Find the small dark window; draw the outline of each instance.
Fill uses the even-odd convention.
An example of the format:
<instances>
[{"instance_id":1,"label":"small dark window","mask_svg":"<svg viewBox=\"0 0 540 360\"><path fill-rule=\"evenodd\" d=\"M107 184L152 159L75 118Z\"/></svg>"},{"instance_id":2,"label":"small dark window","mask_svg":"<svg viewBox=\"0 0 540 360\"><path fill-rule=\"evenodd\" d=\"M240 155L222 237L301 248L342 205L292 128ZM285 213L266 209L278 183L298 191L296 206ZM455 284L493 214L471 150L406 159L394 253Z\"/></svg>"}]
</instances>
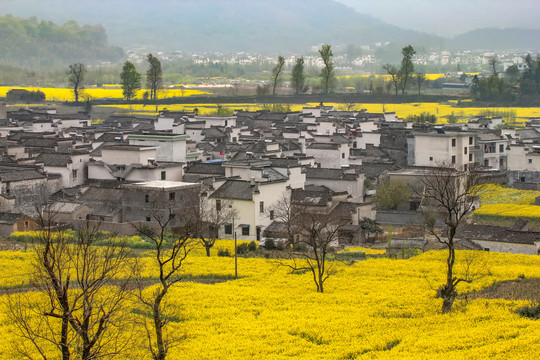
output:
<instances>
[{"instance_id":1,"label":"small dark window","mask_svg":"<svg viewBox=\"0 0 540 360\"><path fill-rule=\"evenodd\" d=\"M161 171L161 180L166 180L166 171Z\"/></svg>"},{"instance_id":2,"label":"small dark window","mask_svg":"<svg viewBox=\"0 0 540 360\"><path fill-rule=\"evenodd\" d=\"M468 153L468 149L466 146L464 149L464 154L467 154Z\"/></svg>"},{"instance_id":3,"label":"small dark window","mask_svg":"<svg viewBox=\"0 0 540 360\"><path fill-rule=\"evenodd\" d=\"M473 161L473 154L469 154L469 161Z\"/></svg>"},{"instance_id":4,"label":"small dark window","mask_svg":"<svg viewBox=\"0 0 540 360\"><path fill-rule=\"evenodd\" d=\"M429 157L429 160L432 161L433 161L433 157Z\"/></svg>"},{"instance_id":5,"label":"small dark window","mask_svg":"<svg viewBox=\"0 0 540 360\"><path fill-rule=\"evenodd\" d=\"M456 156L452 156L451 162L453 163L451 164L455 164L456 162Z\"/></svg>"},{"instance_id":6,"label":"small dark window","mask_svg":"<svg viewBox=\"0 0 540 360\"><path fill-rule=\"evenodd\" d=\"M473 145L473 137L469 137L469 145Z\"/></svg>"},{"instance_id":7,"label":"small dark window","mask_svg":"<svg viewBox=\"0 0 540 360\"><path fill-rule=\"evenodd\" d=\"M169 194L169 199L170 201L175 200L175 194L176 193L172 192L170 193Z\"/></svg>"},{"instance_id":8,"label":"small dark window","mask_svg":"<svg viewBox=\"0 0 540 360\"><path fill-rule=\"evenodd\" d=\"M147 222L150 222L151 220L150 216L147 216L146 219Z\"/></svg>"},{"instance_id":9,"label":"small dark window","mask_svg":"<svg viewBox=\"0 0 540 360\"><path fill-rule=\"evenodd\" d=\"M264 202L261 201L259 204L259 209L260 213L264 213Z\"/></svg>"},{"instance_id":10,"label":"small dark window","mask_svg":"<svg viewBox=\"0 0 540 360\"><path fill-rule=\"evenodd\" d=\"M499 152L502 153L504 152L504 144L500 144L499 147Z\"/></svg>"},{"instance_id":11,"label":"small dark window","mask_svg":"<svg viewBox=\"0 0 540 360\"><path fill-rule=\"evenodd\" d=\"M145 202L148 203L149 201L149 196L147 193L145 196Z\"/></svg>"},{"instance_id":12,"label":"small dark window","mask_svg":"<svg viewBox=\"0 0 540 360\"><path fill-rule=\"evenodd\" d=\"M225 224L224 227L225 234L230 235L232 234L232 224Z\"/></svg>"},{"instance_id":13,"label":"small dark window","mask_svg":"<svg viewBox=\"0 0 540 360\"><path fill-rule=\"evenodd\" d=\"M344 160L345 156L345 153L342 153L342 157Z\"/></svg>"},{"instance_id":14,"label":"small dark window","mask_svg":"<svg viewBox=\"0 0 540 360\"><path fill-rule=\"evenodd\" d=\"M528 163L532 163L532 159L528 159Z\"/></svg>"},{"instance_id":15,"label":"small dark window","mask_svg":"<svg viewBox=\"0 0 540 360\"><path fill-rule=\"evenodd\" d=\"M520 181L523 182L525 182L525 177L520 177Z\"/></svg>"},{"instance_id":16,"label":"small dark window","mask_svg":"<svg viewBox=\"0 0 540 360\"><path fill-rule=\"evenodd\" d=\"M249 225L245 225L247 226L243 226L242 229L242 235L250 235L250 229Z\"/></svg>"},{"instance_id":17,"label":"small dark window","mask_svg":"<svg viewBox=\"0 0 540 360\"><path fill-rule=\"evenodd\" d=\"M456 139L454 139L456 138L452 139L452 147L455 147L456 145Z\"/></svg>"},{"instance_id":18,"label":"small dark window","mask_svg":"<svg viewBox=\"0 0 540 360\"><path fill-rule=\"evenodd\" d=\"M216 211L219 211L217 212L221 211L221 200L217 199L216 202Z\"/></svg>"},{"instance_id":19,"label":"small dark window","mask_svg":"<svg viewBox=\"0 0 540 360\"><path fill-rule=\"evenodd\" d=\"M274 210L270 210L269 215L270 220L274 220Z\"/></svg>"}]
</instances>

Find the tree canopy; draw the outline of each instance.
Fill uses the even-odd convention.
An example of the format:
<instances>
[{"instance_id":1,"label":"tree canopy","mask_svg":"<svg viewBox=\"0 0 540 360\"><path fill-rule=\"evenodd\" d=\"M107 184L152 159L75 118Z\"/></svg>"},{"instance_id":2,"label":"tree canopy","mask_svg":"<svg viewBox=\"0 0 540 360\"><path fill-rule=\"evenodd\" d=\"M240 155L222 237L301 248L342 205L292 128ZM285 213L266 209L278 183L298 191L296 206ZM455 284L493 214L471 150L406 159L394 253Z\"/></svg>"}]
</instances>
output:
<instances>
[{"instance_id":1,"label":"tree canopy","mask_svg":"<svg viewBox=\"0 0 540 360\"><path fill-rule=\"evenodd\" d=\"M124 55L121 48L107 45L107 36L104 28L100 25L88 25L80 26L74 21L69 21L61 25L57 25L50 21L39 21L35 16L27 19L7 15L0 18L0 63L10 65L22 67L31 67L35 69L50 67L62 67L74 62L78 62L81 58L91 62L104 61L114 62L120 60Z\"/></svg>"},{"instance_id":2,"label":"tree canopy","mask_svg":"<svg viewBox=\"0 0 540 360\"><path fill-rule=\"evenodd\" d=\"M137 92L141 87L141 74L137 72L135 66L131 62L127 61L124 64L121 75L120 75L124 98L129 101L136 96Z\"/></svg>"}]
</instances>

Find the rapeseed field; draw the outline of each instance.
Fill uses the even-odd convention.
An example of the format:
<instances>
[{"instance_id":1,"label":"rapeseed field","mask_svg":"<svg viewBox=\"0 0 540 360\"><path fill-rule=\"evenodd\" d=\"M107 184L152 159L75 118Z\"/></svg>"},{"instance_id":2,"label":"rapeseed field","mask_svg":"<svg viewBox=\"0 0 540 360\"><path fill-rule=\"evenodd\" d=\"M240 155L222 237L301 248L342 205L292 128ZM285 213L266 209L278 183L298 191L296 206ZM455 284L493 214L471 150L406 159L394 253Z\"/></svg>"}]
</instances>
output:
<instances>
[{"instance_id":1,"label":"rapeseed field","mask_svg":"<svg viewBox=\"0 0 540 360\"><path fill-rule=\"evenodd\" d=\"M405 260L375 258L353 263L334 263L335 273L326 281L326 293L316 293L310 273L292 274L274 260L261 258L238 258L239 279L234 280L234 258L214 256L219 247L232 247L232 241L222 240L216 244L212 257L205 257L202 247L189 255L183 269L185 278L214 277L229 280L212 284L190 281L183 282L174 287L166 300L170 308L168 331L181 339L170 350L170 359L396 359L540 359L540 322L518 316L514 311L529 302L520 300L460 298L455 305L452 313L442 315L440 311L441 300L435 298L435 287L444 282L445 251L433 251ZM465 258L472 254L487 265L485 276L470 284L459 284L461 293L484 289L497 281L516 279L520 277L540 277L540 257L494 253L459 251L457 255L456 275L466 270ZM31 270L29 263L33 255L29 252L0 252L0 269L2 274L11 274L0 278L0 284L4 289L18 286L16 280L24 279ZM131 336L130 345L118 359L141 359L150 357L145 348L144 328L137 324L122 329L126 337ZM0 314L0 358L16 359L15 345L22 339L16 337L13 325L7 321L3 310ZM38 293L28 292L26 298L30 301L43 301ZM124 310L129 317L136 313L135 306ZM143 260L151 267L148 255L142 255ZM34 351L29 343L25 349ZM7 295L1 295L0 300L5 300Z\"/></svg>"}]
</instances>

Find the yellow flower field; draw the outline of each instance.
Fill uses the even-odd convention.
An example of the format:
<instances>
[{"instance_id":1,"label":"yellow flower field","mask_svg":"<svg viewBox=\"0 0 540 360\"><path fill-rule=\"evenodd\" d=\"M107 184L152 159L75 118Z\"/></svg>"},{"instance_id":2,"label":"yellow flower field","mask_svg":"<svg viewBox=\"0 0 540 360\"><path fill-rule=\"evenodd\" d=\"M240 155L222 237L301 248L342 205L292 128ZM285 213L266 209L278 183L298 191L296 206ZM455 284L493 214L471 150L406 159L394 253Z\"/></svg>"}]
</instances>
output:
<instances>
[{"instance_id":1,"label":"yellow flower field","mask_svg":"<svg viewBox=\"0 0 540 360\"><path fill-rule=\"evenodd\" d=\"M325 294L315 293L310 273L292 274L272 260L256 258L240 258L238 262L240 279L213 284L183 282L172 289L166 301L172 312L168 330L184 338L170 350L170 359L376 359L540 359L540 323L517 315L512 311L528 302L513 300L458 300L452 313L444 315L440 313L441 300L435 298L433 288L443 282L446 252L432 251L407 260L372 259L349 265L342 263L335 264L336 273L327 280ZM458 288L462 292L482 289L499 280L515 279L522 274L528 277L540 277L540 257L534 256L458 251L456 268L458 274L465 269L464 259L472 254L488 264L489 271L482 279L471 284L460 284ZM233 258L205 257L197 252L189 256L184 271L186 276L219 276L230 279L235 271ZM0 311L0 359L18 358L13 345L20 341L14 334L14 326L5 320L5 311ZM129 347L120 359L135 359L150 358L145 349L144 330L139 324L123 328L126 336L135 331ZM4 274L28 262L28 253L0 252L0 269ZM28 292L27 299L40 300L39 294ZM2 277L3 287L16 285ZM26 349L33 350L28 343Z\"/></svg>"},{"instance_id":2,"label":"yellow flower field","mask_svg":"<svg viewBox=\"0 0 540 360\"><path fill-rule=\"evenodd\" d=\"M540 191L534 191L520 190L508 188L495 184L482 185L479 195L480 207L472 213L477 217L492 218L515 218L540 219L540 206L534 205L536 197L540 195Z\"/></svg>"},{"instance_id":3,"label":"yellow flower field","mask_svg":"<svg viewBox=\"0 0 540 360\"><path fill-rule=\"evenodd\" d=\"M517 189L509 188L496 184L486 184L481 186L481 191L479 194L481 205L490 204L503 204L526 205L530 205L534 204L536 196L540 196L540 191L519 190Z\"/></svg>"},{"instance_id":4,"label":"yellow flower field","mask_svg":"<svg viewBox=\"0 0 540 360\"><path fill-rule=\"evenodd\" d=\"M24 89L30 91L35 91L39 90L45 93L46 100L51 101L74 101L74 95L72 89L62 88L48 88L26 87L14 87L0 86L0 97L5 97L8 91L12 89ZM109 98L112 99L123 99L122 89L115 86L104 86L104 88L92 88L92 87L81 90L80 98L85 98L85 96L95 99ZM160 97L178 97L210 94L199 90L187 89L164 89L160 91ZM136 98L141 98L146 90L144 89L138 91Z\"/></svg>"},{"instance_id":5,"label":"yellow flower field","mask_svg":"<svg viewBox=\"0 0 540 360\"><path fill-rule=\"evenodd\" d=\"M456 107L451 104L427 103L380 104L364 103L352 103L353 110L365 109L369 112L380 113L384 111L389 112L395 112L397 117L403 119L426 112L432 113L438 117L438 123L447 123L446 117L452 114L461 119L465 119L477 116L485 111L506 111L511 110L516 112L516 126L522 126L527 121L529 117L540 117L540 107L487 108L471 107ZM171 111L181 111L192 112L196 107L201 115L211 114L215 114L218 108L218 104L169 104L159 106L159 110L167 109ZM110 107L129 109L136 113L149 115L156 114L154 106L137 105L110 105ZM259 104L219 104L223 108L235 110L242 110L255 111L264 109L269 105ZM282 104L289 107L291 111L302 111L303 107L318 106L318 103L309 103L305 104ZM337 109L341 109L350 104L336 103L325 103L326 106L333 106Z\"/></svg>"}]
</instances>

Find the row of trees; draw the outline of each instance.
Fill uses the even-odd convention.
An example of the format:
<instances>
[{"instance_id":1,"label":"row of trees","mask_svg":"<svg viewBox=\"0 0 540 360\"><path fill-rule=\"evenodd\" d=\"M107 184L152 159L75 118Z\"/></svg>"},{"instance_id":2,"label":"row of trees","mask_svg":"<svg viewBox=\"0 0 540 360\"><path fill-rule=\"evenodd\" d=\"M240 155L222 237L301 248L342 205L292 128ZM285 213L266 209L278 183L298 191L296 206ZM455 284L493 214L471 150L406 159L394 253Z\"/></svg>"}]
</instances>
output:
<instances>
[{"instance_id":1,"label":"row of trees","mask_svg":"<svg viewBox=\"0 0 540 360\"><path fill-rule=\"evenodd\" d=\"M492 73L489 77L481 78L476 75L473 78L470 91L471 97L477 100L489 101L511 99L521 97L529 99L533 98L540 93L540 57L533 58L529 53L525 58L525 67L522 73L516 65L509 66L501 77L497 70L498 62L496 57L490 58L490 65L492 69Z\"/></svg>"},{"instance_id":2,"label":"row of trees","mask_svg":"<svg viewBox=\"0 0 540 360\"><path fill-rule=\"evenodd\" d=\"M416 53L415 49L410 44L402 49L402 60L400 66L398 67L392 64L384 64L383 68L391 78L391 82L394 88L396 97L398 94L399 89L403 95L407 88L408 84L410 84L409 80L411 80L417 89L419 95L422 87L427 81L425 74L421 73L414 74L415 68L412 59Z\"/></svg>"},{"instance_id":3,"label":"row of trees","mask_svg":"<svg viewBox=\"0 0 540 360\"><path fill-rule=\"evenodd\" d=\"M151 54L147 55L148 68L146 74L146 85L149 90L144 96L150 100L157 100L159 91L163 86L163 73L160 60ZM142 75L138 73L133 63L126 61L123 66L120 77L124 98L129 101L135 97L137 93L141 88ZM79 98L81 94L81 90L84 89L84 83L87 72L86 66L81 63L70 64L67 71L68 81L74 92L75 102L79 102Z\"/></svg>"},{"instance_id":4,"label":"row of trees","mask_svg":"<svg viewBox=\"0 0 540 360\"><path fill-rule=\"evenodd\" d=\"M319 74L321 82L321 90L323 94L327 94L336 86L336 76L332 59L333 53L331 49L331 45L325 44L318 50L324 65ZM296 60L291 72L291 87L293 90L295 95L306 92L307 88L305 84L304 63L304 58L299 56ZM271 76L272 90L272 96L276 96L276 88L281 80L280 76L282 75L285 62L283 56L278 56L277 64L273 67ZM259 91L259 95L264 95L260 90Z\"/></svg>"}]
</instances>

